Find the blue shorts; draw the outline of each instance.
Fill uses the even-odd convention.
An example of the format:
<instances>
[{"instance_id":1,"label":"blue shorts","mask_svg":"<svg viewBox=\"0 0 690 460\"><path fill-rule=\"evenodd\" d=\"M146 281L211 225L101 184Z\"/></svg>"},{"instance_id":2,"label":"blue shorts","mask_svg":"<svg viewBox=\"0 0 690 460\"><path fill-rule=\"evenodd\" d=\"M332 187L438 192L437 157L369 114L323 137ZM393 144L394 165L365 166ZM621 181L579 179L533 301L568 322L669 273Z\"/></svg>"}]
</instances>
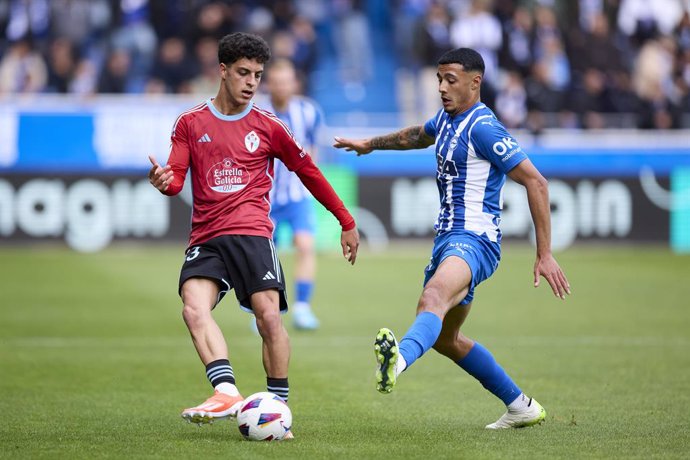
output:
<instances>
[{"instance_id":1,"label":"blue shorts","mask_svg":"<svg viewBox=\"0 0 690 460\"><path fill-rule=\"evenodd\" d=\"M500 258L500 244L492 242L487 238L468 231L460 230L438 234L435 239L430 262L425 269L425 286L435 273L438 267L448 256L458 256L467 262L471 270L472 276L468 293L459 305L469 304L473 300L475 287L494 273L498 266Z\"/></svg>"},{"instance_id":2,"label":"blue shorts","mask_svg":"<svg viewBox=\"0 0 690 460\"><path fill-rule=\"evenodd\" d=\"M298 233L305 233L314 234L316 226L316 216L312 198L306 198L302 200L294 202L289 202L283 205L277 205L272 207L270 216L277 228L283 224L288 224L292 230L293 234Z\"/></svg>"}]
</instances>

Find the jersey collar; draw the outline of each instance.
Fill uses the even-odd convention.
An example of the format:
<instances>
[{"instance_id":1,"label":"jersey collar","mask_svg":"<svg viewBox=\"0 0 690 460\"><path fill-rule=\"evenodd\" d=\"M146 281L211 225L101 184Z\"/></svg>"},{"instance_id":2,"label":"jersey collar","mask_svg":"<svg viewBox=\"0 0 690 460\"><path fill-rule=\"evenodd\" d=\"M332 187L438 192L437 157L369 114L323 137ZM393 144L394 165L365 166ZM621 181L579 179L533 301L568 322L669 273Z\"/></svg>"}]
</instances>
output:
<instances>
[{"instance_id":1,"label":"jersey collar","mask_svg":"<svg viewBox=\"0 0 690 460\"><path fill-rule=\"evenodd\" d=\"M237 114L231 115L225 115L218 111L218 109L214 106L212 102L213 98L209 98L206 103L213 115L218 118L225 121L236 121L241 119L247 115L251 110L253 106L253 101L250 101L246 108L241 112Z\"/></svg>"}]
</instances>

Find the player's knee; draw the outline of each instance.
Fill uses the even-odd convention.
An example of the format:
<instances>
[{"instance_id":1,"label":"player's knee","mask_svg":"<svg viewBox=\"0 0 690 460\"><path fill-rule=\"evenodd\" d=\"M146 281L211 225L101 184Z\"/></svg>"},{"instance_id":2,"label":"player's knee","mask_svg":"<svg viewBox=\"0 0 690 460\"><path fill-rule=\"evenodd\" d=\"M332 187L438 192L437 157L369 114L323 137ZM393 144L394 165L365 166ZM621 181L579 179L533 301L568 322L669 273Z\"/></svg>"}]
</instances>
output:
<instances>
[{"instance_id":1,"label":"player's knee","mask_svg":"<svg viewBox=\"0 0 690 460\"><path fill-rule=\"evenodd\" d=\"M308 239L304 238L295 238L295 248L298 253L303 256L307 256L310 255L315 254L314 247L312 241Z\"/></svg>"},{"instance_id":2,"label":"player's knee","mask_svg":"<svg viewBox=\"0 0 690 460\"><path fill-rule=\"evenodd\" d=\"M283 327L279 312L264 312L256 315L257 327L261 336L264 337L274 337L282 333Z\"/></svg>"},{"instance_id":3,"label":"player's knee","mask_svg":"<svg viewBox=\"0 0 690 460\"><path fill-rule=\"evenodd\" d=\"M443 356L449 356L454 354L455 350L456 344L455 340L451 337L447 337L442 335L437 340L433 346L433 349Z\"/></svg>"},{"instance_id":4,"label":"player's knee","mask_svg":"<svg viewBox=\"0 0 690 460\"><path fill-rule=\"evenodd\" d=\"M313 248L309 246L296 246L296 249L299 256L304 257L309 257L315 255L315 252Z\"/></svg>"},{"instance_id":5,"label":"player's knee","mask_svg":"<svg viewBox=\"0 0 690 460\"><path fill-rule=\"evenodd\" d=\"M442 355L456 361L465 357L469 352L474 344L472 340L463 335L463 334L459 332L453 335L447 334L441 334L433 346L433 349Z\"/></svg>"},{"instance_id":6,"label":"player's knee","mask_svg":"<svg viewBox=\"0 0 690 460\"><path fill-rule=\"evenodd\" d=\"M458 334L455 341L456 342L456 346L460 356L464 358L470 351L474 345L474 341L467 337L462 334Z\"/></svg>"},{"instance_id":7,"label":"player's knee","mask_svg":"<svg viewBox=\"0 0 690 460\"><path fill-rule=\"evenodd\" d=\"M184 320L188 327L192 328L196 326L202 322L204 317L206 313L204 309L192 302L186 303L185 304L182 311L182 315Z\"/></svg>"},{"instance_id":8,"label":"player's knee","mask_svg":"<svg viewBox=\"0 0 690 460\"><path fill-rule=\"evenodd\" d=\"M199 314L192 305L186 304L182 309L182 318L188 327L192 327L198 323Z\"/></svg>"}]
</instances>

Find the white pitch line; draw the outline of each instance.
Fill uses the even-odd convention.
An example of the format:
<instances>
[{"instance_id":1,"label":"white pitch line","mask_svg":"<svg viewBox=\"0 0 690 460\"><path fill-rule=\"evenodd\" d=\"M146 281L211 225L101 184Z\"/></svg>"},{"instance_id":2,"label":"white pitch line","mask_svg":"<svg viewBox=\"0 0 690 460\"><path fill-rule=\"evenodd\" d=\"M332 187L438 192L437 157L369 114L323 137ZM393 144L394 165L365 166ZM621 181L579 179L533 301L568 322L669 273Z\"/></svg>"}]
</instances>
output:
<instances>
[{"instance_id":1,"label":"white pitch line","mask_svg":"<svg viewBox=\"0 0 690 460\"><path fill-rule=\"evenodd\" d=\"M690 348L690 337L681 337L640 336L636 337L610 336L576 336L572 337L534 336L500 337L494 336L477 337L483 342L492 346L511 347L651 347L669 347ZM159 348L192 346L189 337L157 337L153 338L139 337L53 337L26 337L4 338L0 339L0 348ZM294 345L300 345L369 346L372 341L372 336L350 336L346 335L325 337L319 336L302 337L292 333L291 340ZM255 346L260 342L260 338L256 336L233 337L229 335L227 339L231 346Z\"/></svg>"}]
</instances>

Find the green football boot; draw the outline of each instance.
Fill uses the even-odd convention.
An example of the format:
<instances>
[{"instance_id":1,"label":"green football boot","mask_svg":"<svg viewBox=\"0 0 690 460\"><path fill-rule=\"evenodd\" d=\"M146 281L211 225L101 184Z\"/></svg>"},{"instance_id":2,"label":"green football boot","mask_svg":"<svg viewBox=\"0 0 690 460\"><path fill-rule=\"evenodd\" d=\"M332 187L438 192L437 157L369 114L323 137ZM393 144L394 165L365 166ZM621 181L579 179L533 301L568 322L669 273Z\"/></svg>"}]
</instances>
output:
<instances>
[{"instance_id":1,"label":"green football boot","mask_svg":"<svg viewBox=\"0 0 690 460\"><path fill-rule=\"evenodd\" d=\"M377 334L374 344L374 351L377 363L376 374L376 387L379 392L386 394L390 393L395 385L396 381L396 365L399 354L398 343L392 331L387 328L381 328Z\"/></svg>"}]
</instances>

